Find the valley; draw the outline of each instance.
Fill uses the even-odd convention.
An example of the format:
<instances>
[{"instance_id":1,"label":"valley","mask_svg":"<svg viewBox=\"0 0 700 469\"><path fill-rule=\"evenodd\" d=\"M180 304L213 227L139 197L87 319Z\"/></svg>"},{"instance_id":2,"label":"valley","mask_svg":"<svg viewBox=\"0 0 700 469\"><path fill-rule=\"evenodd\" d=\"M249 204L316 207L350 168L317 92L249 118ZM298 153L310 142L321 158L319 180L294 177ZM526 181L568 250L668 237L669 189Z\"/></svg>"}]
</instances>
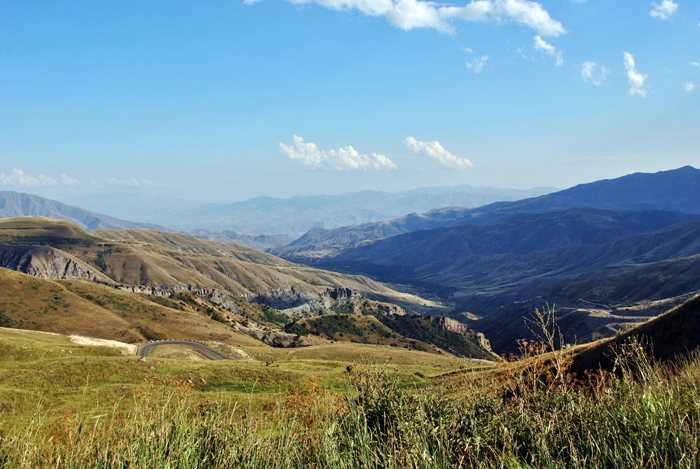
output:
<instances>
[{"instance_id":1,"label":"valley","mask_svg":"<svg viewBox=\"0 0 700 469\"><path fill-rule=\"evenodd\" d=\"M283 247L286 239L277 234L249 236L248 241L262 247L274 245L268 253L226 241L243 234L236 232L218 235L200 229L196 236L154 229L103 226L88 232L66 221L37 217L0 219L0 266L39 277L55 280L89 281L120 291L166 298L186 294L213 312L209 315L243 333L271 344L301 345L309 337L389 344L434 351L448 346L433 334L425 344L417 330L431 329L441 316L462 325L465 331L479 331L485 338L470 337L469 343L487 342L498 353L516 352L518 339L532 337L524 320L537 308L554 304L565 343L585 343L614 335L687 300L700 291L700 171L690 167L653 174L632 174L618 179L599 181L523 200L499 202L475 208L447 207L390 220L330 229L315 228ZM246 207L272 209L282 203L261 200ZM455 194L459 192L426 191L400 195L415 202L417 194ZM400 321L419 321L419 314L429 319L420 327L399 326ZM460 345L457 349L477 357L481 352ZM35 213L42 202L36 197L28 207ZM373 193L363 193L356 203L379 196ZM327 314L339 321L328 331ZM352 205L350 196L331 199ZM55 213L63 206L55 202L47 207ZM405 337L394 328L415 331ZM298 200L298 207L320 203Z\"/></svg>"},{"instance_id":2,"label":"valley","mask_svg":"<svg viewBox=\"0 0 700 469\"><path fill-rule=\"evenodd\" d=\"M0 462L21 460L10 441L32 442L31 458L58 464L67 456L80 468L98 459L79 445L110 447L121 459L136 448L141 455L179 441L218 461L238 451L262 448L270 461L307 461L307 455L294 452L298 445L277 440L287 433L310 449L348 458L344 444L323 443L318 434L353 446L365 431L374 439L366 448L389 442L438 440L442 446L476 432L493 448L502 446L488 436L493 429L509 428L520 440L542 436L517 427L509 406L516 404L536 420L561 415L560 400L589 434L598 422L586 417L594 406L600 414L617 415L605 405L611 399L619 409L633 408L637 394L668 393L666 414L690 412L683 397L696 378L700 296L700 213L672 193L656 207L609 195L612 183L626 187L637 179L624 178L583 189L562 190L579 198L554 194L530 201L502 203L480 209L446 208L377 223L328 230L316 228L290 243L278 234L245 238L270 252L228 242L241 233L215 234L202 230L195 236L149 227L92 225L90 232L69 220L34 215L0 218ZM687 426L665 423L684 451L697 438ZM226 450L206 448L190 428L226 440ZM144 447L134 441L147 426L162 434ZM562 421L558 432L573 436L568 445L582 445L582 437ZM675 184L686 194L694 190L683 167ZM612 428L594 444L616 444L620 431ZM157 465L168 465L169 448L160 454ZM656 377L640 382L635 369ZM639 425L654 426L659 419L650 418ZM427 437L425 427L439 433ZM179 461L190 461L178 450ZM452 462L452 449L443 456Z\"/></svg>"}]
</instances>

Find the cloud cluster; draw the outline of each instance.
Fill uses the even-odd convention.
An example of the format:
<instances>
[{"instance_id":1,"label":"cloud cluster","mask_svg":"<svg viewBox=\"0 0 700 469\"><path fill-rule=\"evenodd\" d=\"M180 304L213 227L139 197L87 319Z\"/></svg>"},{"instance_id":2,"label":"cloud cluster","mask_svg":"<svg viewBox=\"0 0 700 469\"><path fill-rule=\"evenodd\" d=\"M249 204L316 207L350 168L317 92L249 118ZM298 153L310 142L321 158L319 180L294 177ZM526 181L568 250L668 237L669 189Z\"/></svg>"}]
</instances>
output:
<instances>
[{"instance_id":1,"label":"cloud cluster","mask_svg":"<svg viewBox=\"0 0 700 469\"><path fill-rule=\"evenodd\" d=\"M410 136L404 140L404 145L410 150L419 154L423 154L436 160L444 166L457 169L464 169L472 167L473 165L467 158L459 158L453 155L442 147L438 141L426 142L422 142Z\"/></svg>"},{"instance_id":2,"label":"cloud cluster","mask_svg":"<svg viewBox=\"0 0 700 469\"><path fill-rule=\"evenodd\" d=\"M471 22L493 22L510 21L530 27L543 36L557 36L567 33L561 22L552 19L548 12L538 3L530 0L473 0L464 6L453 6L441 5L432 1L412 0L288 0L292 3L299 5L314 3L338 11L347 11L356 10L368 16L385 18L390 24L405 30L416 28L430 28L449 33L455 32L450 20L461 20ZM243 0L248 4L255 3L259 0Z\"/></svg>"},{"instance_id":3,"label":"cloud cluster","mask_svg":"<svg viewBox=\"0 0 700 469\"><path fill-rule=\"evenodd\" d=\"M105 183L109 185L116 185L133 186L152 185L153 183L152 181L145 179L139 180L133 177L129 177L129 178L122 180L114 178L109 178L105 179Z\"/></svg>"},{"instance_id":4,"label":"cloud cluster","mask_svg":"<svg viewBox=\"0 0 700 469\"><path fill-rule=\"evenodd\" d=\"M555 57L556 61L557 68L563 64L563 57L561 51L556 49L555 47L548 43L544 40L538 35L534 39L534 45L533 47L537 50L542 50L548 55Z\"/></svg>"},{"instance_id":5,"label":"cloud cluster","mask_svg":"<svg viewBox=\"0 0 700 469\"><path fill-rule=\"evenodd\" d=\"M70 186L78 184L79 180L69 177L64 173L57 179L45 176L44 174L39 174L38 176L34 176L27 174L21 169L13 168L10 174L0 173L0 185L7 185L23 187L53 186L58 185L63 185Z\"/></svg>"},{"instance_id":6,"label":"cloud cluster","mask_svg":"<svg viewBox=\"0 0 700 469\"><path fill-rule=\"evenodd\" d=\"M652 3L652 8L649 14L652 17L661 19L666 20L670 20L677 10L679 5L670 0L663 0L661 4Z\"/></svg>"},{"instance_id":7,"label":"cloud cluster","mask_svg":"<svg viewBox=\"0 0 700 469\"><path fill-rule=\"evenodd\" d=\"M481 73L488 59L488 55L484 55L477 58L475 58L471 61L466 63L466 67L474 71L474 73Z\"/></svg>"},{"instance_id":8,"label":"cloud cluster","mask_svg":"<svg viewBox=\"0 0 700 469\"><path fill-rule=\"evenodd\" d=\"M610 69L602 65L599 68L596 63L591 61L587 61L582 64L581 69L581 77L587 84L589 81L596 86L601 86L605 81L607 76L610 72Z\"/></svg>"},{"instance_id":9,"label":"cloud cluster","mask_svg":"<svg viewBox=\"0 0 700 469\"><path fill-rule=\"evenodd\" d=\"M683 82L682 85L683 89L687 92L693 91L696 87L696 86L693 82L687 81L685 82Z\"/></svg>"},{"instance_id":10,"label":"cloud cluster","mask_svg":"<svg viewBox=\"0 0 700 469\"><path fill-rule=\"evenodd\" d=\"M628 94L632 96L640 96L644 98L648 97L648 92L645 83L648 75L637 72L635 62L633 55L628 52L624 52L624 65L627 72L627 76L630 87Z\"/></svg>"},{"instance_id":11,"label":"cloud cluster","mask_svg":"<svg viewBox=\"0 0 700 469\"><path fill-rule=\"evenodd\" d=\"M370 155L365 154L361 154L350 145L334 150L319 150L316 144L304 142L302 138L294 134L291 145L279 143L281 151L291 159L298 161L305 165L314 167L338 170L366 170L370 169L379 170L393 170L398 168L390 159L383 155L374 153Z\"/></svg>"}]
</instances>

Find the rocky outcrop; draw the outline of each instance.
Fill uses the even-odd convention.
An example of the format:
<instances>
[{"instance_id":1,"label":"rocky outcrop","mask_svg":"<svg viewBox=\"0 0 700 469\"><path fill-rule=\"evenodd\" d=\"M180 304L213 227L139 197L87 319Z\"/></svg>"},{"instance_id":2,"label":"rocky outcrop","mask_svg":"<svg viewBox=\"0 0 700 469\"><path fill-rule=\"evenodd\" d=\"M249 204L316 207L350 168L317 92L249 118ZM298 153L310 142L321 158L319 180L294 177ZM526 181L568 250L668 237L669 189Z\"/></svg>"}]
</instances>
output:
<instances>
[{"instance_id":1,"label":"rocky outcrop","mask_svg":"<svg viewBox=\"0 0 700 469\"><path fill-rule=\"evenodd\" d=\"M157 285L119 285L117 288L121 290L136 293L144 293L166 297L171 297L174 293L183 292L190 292L196 295L217 301L222 302L231 297L232 294L218 289L196 286L198 285L184 284L169 285L167 284L161 284Z\"/></svg>"},{"instance_id":2,"label":"rocky outcrop","mask_svg":"<svg viewBox=\"0 0 700 469\"><path fill-rule=\"evenodd\" d=\"M251 336L274 347L287 348L305 347L309 345L302 338L295 334L256 328L251 328L240 326L239 325L238 330Z\"/></svg>"},{"instance_id":3,"label":"rocky outcrop","mask_svg":"<svg viewBox=\"0 0 700 469\"><path fill-rule=\"evenodd\" d=\"M0 266L9 269L41 278L52 280L62 279L90 281L104 283L110 282L109 278L102 274L96 269L60 250L44 246L25 246L0 243Z\"/></svg>"},{"instance_id":4,"label":"rocky outcrop","mask_svg":"<svg viewBox=\"0 0 700 469\"><path fill-rule=\"evenodd\" d=\"M489 340L485 336L483 333L477 332L471 329L465 324L451 318L445 317L432 317L431 320L445 329L449 331L461 334L475 341L483 348L491 352L492 352Z\"/></svg>"},{"instance_id":5,"label":"rocky outcrop","mask_svg":"<svg viewBox=\"0 0 700 469\"><path fill-rule=\"evenodd\" d=\"M355 298L360 298L361 296L360 294L348 288L338 287L340 288L328 289L322 295L333 299L339 301L349 301Z\"/></svg>"},{"instance_id":6,"label":"rocky outcrop","mask_svg":"<svg viewBox=\"0 0 700 469\"><path fill-rule=\"evenodd\" d=\"M353 312L356 314L362 314L366 311L377 311L387 315L397 315L402 316L406 314L406 312L402 307L388 303L365 299L360 297L353 302Z\"/></svg>"}]
</instances>

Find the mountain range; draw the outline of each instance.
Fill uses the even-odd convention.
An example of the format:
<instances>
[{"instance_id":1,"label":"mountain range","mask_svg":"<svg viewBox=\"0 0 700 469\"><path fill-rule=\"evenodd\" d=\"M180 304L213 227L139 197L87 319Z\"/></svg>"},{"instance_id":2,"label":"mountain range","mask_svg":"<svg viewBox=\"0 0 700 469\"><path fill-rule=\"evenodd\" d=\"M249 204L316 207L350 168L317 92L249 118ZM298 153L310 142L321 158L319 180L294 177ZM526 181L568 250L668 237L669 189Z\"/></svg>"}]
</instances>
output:
<instances>
[{"instance_id":1,"label":"mountain range","mask_svg":"<svg viewBox=\"0 0 700 469\"><path fill-rule=\"evenodd\" d=\"M102 227L119 229L124 228L139 228L166 229L152 223L145 223L133 222L106 215L30 194L8 191L0 191L0 218L4 218L24 216L40 216L66 220L70 221L87 230L92 231Z\"/></svg>"},{"instance_id":2,"label":"mountain range","mask_svg":"<svg viewBox=\"0 0 700 469\"><path fill-rule=\"evenodd\" d=\"M98 211L114 214L124 218L159 224L173 230L190 232L210 238L224 239L223 231L259 234L287 234L295 238L315 227L331 228L389 219L415 212L423 212L437 208L450 206L477 207L497 201L511 201L544 194L557 190L550 188L536 188L528 190L506 189L462 185L458 186L422 188L394 193L378 191L366 191L333 195L297 196L286 199L259 197L229 204L215 203L202 204L188 201L132 196L117 194L112 197L73 197L74 203ZM234 237L226 240L238 242L241 238Z\"/></svg>"},{"instance_id":3,"label":"mountain range","mask_svg":"<svg viewBox=\"0 0 700 469\"><path fill-rule=\"evenodd\" d=\"M588 341L612 335L684 301L700 290L700 171L691 167L651 174L636 173L616 179L599 181L528 199L492 203L479 207L445 207L388 220L329 229L317 226L287 245L290 235L192 230L199 238L156 230L33 196L6 192L1 214L13 215L26 210L72 217L94 232L88 233L70 223L38 218L16 218L0 221L0 265L43 277L80 279L155 293L187 290L213 297L244 297L287 312L289 317L302 318L329 311L325 291L352 291L374 301L387 301L407 310L454 318L487 335L497 352L513 351L517 339L530 335L523 319L536 309L555 303L566 342ZM362 193L340 196L282 200L261 198L225 207L245 219L257 213L257 223L265 223L265 213L277 214L269 223L302 214L337 213L336 222L351 214L337 210L345 204L355 207L376 199L376 207L402 204L382 193ZM445 201L445 189L406 192L407 201ZM228 242L238 237L285 259ZM462 197L466 188L454 188L453 197ZM224 206L212 206L205 219Z\"/></svg>"},{"instance_id":4,"label":"mountain range","mask_svg":"<svg viewBox=\"0 0 700 469\"><path fill-rule=\"evenodd\" d=\"M700 214L700 171L689 166L654 174L637 173L610 180L597 181L541 196L512 202L497 202L476 208L460 207L449 207L432 210L421 214L412 213L396 219L337 228L330 230L319 228L313 229L285 247L271 250L277 255L302 261L320 257L336 255L345 249L385 237L414 231L467 224L486 224L493 223L513 215L545 213L585 207L615 210L653 210Z\"/></svg>"},{"instance_id":5,"label":"mountain range","mask_svg":"<svg viewBox=\"0 0 700 469\"><path fill-rule=\"evenodd\" d=\"M361 273L386 282L407 285L454 307L454 314L486 334L496 350L510 351L518 338L529 335L522 318L546 303L556 303L567 316L566 340L587 340L615 333L625 324L646 319L658 311L653 302L677 297L676 302L687 299L687 295L700 290L700 277L693 276L698 270L700 247L700 171L688 166L676 170L652 174L634 174L617 179L594 182L540 197L509 203L496 203L475 209L449 208L378 223L327 230L314 229L286 247L273 250L276 254L294 261L345 272ZM635 314L618 314L621 307L632 307L631 302L639 303ZM678 275L669 274L677 267Z\"/></svg>"}]
</instances>

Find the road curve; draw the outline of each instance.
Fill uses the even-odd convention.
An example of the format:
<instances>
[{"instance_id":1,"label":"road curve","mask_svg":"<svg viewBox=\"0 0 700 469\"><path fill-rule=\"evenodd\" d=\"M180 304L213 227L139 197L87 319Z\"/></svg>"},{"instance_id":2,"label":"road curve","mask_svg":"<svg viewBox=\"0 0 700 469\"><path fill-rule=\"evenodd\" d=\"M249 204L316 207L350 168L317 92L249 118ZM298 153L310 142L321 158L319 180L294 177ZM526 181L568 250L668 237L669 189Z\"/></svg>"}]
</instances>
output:
<instances>
[{"instance_id":1,"label":"road curve","mask_svg":"<svg viewBox=\"0 0 700 469\"><path fill-rule=\"evenodd\" d=\"M184 340L165 340L167 341L154 342L148 343L139 347L138 354L143 357L149 356L153 348L165 345L184 345L195 349L199 351L208 358L212 360L228 360L229 358L200 343Z\"/></svg>"}]
</instances>

